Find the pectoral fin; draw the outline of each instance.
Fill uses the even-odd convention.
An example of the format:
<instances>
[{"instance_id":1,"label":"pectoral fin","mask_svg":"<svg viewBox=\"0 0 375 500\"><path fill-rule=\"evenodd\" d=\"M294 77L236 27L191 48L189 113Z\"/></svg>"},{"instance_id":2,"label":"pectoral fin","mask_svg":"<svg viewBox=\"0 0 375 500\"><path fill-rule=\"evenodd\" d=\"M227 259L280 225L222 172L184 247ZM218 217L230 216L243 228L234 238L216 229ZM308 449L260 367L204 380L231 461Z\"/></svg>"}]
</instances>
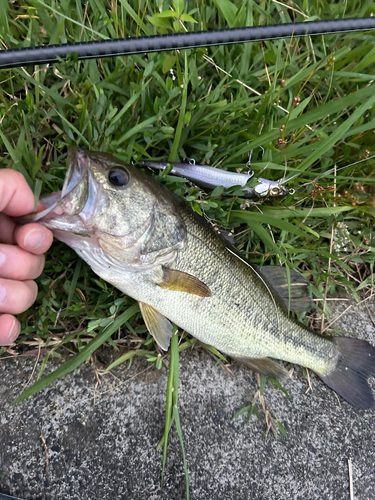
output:
<instances>
[{"instance_id":1,"label":"pectoral fin","mask_svg":"<svg viewBox=\"0 0 375 500\"><path fill-rule=\"evenodd\" d=\"M209 288L201 281L197 278L187 273L162 266L163 272L163 281L157 285L161 287L161 288L176 291L184 292L204 297L208 297L211 296L211 292Z\"/></svg>"},{"instance_id":2,"label":"pectoral fin","mask_svg":"<svg viewBox=\"0 0 375 500\"><path fill-rule=\"evenodd\" d=\"M278 294L288 311L299 312L308 311L313 307L313 303L310 292L308 290L309 281L297 271L289 268L289 281L288 278L288 271L285 267L277 266L262 266L261 271L262 275L266 278Z\"/></svg>"},{"instance_id":3,"label":"pectoral fin","mask_svg":"<svg viewBox=\"0 0 375 500\"><path fill-rule=\"evenodd\" d=\"M268 358L258 358L236 357L231 357L241 364L246 366L252 370L263 375L277 379L280 381L283 381L289 378L289 374L287 370L276 362Z\"/></svg>"},{"instance_id":4,"label":"pectoral fin","mask_svg":"<svg viewBox=\"0 0 375 500\"><path fill-rule=\"evenodd\" d=\"M159 347L165 351L167 351L169 347L170 341L172 334L172 325L170 321L164 316L151 306L143 302L139 302L139 306L145 323L147 328L157 343Z\"/></svg>"}]
</instances>

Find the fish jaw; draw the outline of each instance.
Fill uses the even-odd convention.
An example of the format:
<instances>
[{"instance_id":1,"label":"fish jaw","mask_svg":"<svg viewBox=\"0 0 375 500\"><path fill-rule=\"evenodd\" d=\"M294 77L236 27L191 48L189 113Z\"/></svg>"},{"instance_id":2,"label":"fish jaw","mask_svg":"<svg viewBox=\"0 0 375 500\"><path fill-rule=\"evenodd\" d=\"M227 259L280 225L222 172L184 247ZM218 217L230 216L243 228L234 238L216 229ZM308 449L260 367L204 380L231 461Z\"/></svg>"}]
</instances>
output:
<instances>
[{"instance_id":1,"label":"fish jaw","mask_svg":"<svg viewBox=\"0 0 375 500\"><path fill-rule=\"evenodd\" d=\"M54 192L39 199L47 207L40 212L29 214L19 219L21 223L37 222L50 229L56 238L67 244L74 249L78 247L99 247L99 242L90 226L89 222L93 216L98 203L106 203L105 197L101 196L98 184L90 171L88 159L81 151L74 148L69 148L68 159L68 166L63 186L61 191Z\"/></svg>"},{"instance_id":2,"label":"fish jaw","mask_svg":"<svg viewBox=\"0 0 375 500\"><path fill-rule=\"evenodd\" d=\"M69 230L74 229L72 226L78 221L74 216L87 213L88 209L92 207L92 193L89 194L90 189L89 174L87 164L78 151L74 158L71 150L68 155L70 159L62 190L52 193L41 198L40 200L46 207L46 209L35 214L29 214L21 219L22 222L39 222L52 230L56 229Z\"/></svg>"}]
</instances>

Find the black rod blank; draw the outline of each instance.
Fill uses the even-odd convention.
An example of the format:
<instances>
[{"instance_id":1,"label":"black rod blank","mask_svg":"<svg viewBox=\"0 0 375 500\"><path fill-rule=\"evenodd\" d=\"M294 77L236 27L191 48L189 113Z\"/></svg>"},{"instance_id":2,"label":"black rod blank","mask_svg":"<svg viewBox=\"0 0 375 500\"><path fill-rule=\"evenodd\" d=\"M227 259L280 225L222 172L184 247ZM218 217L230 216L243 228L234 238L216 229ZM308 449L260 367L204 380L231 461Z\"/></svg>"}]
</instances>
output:
<instances>
[{"instance_id":1,"label":"black rod blank","mask_svg":"<svg viewBox=\"0 0 375 500\"><path fill-rule=\"evenodd\" d=\"M306 35L320 35L343 32L375 30L375 17L367 18L344 19L260 26L228 29L213 31L192 32L167 35L122 39L112 39L100 41L42 46L5 50L0 51L0 68L20 67L29 64L44 64L56 62L60 59L65 59L68 55L76 53L79 59L90 59L114 56L139 54L179 49L185 49L201 47L268 40L281 38L298 37Z\"/></svg>"}]
</instances>

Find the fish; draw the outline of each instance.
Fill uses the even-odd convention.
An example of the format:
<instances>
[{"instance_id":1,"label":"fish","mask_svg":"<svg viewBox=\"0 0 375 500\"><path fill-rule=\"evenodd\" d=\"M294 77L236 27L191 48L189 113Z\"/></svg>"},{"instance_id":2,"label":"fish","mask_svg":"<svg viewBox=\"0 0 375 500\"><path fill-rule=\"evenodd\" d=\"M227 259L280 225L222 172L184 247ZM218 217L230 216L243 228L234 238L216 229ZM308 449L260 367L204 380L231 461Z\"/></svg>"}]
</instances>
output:
<instances>
[{"instance_id":1,"label":"fish","mask_svg":"<svg viewBox=\"0 0 375 500\"><path fill-rule=\"evenodd\" d=\"M365 409L374 406L374 396L367 379L375 375L375 347L366 341L348 337L325 337L314 332L294 318L290 313L304 298L298 295L306 284L298 273L291 273L287 280L280 266L271 266L260 269L249 262L183 200L142 170L103 153L71 148L68 153L68 166L62 190L41 198L47 209L30 215L28 220L37 221L52 230L55 237L70 246L92 269L97 275L137 301L145 323L160 349L168 351L173 323L196 338L260 373L283 380L289 372L275 360L298 364L313 370L326 385L355 407ZM296 291L297 299L293 307L287 308L289 293L278 293L287 289Z\"/></svg>"}]
</instances>

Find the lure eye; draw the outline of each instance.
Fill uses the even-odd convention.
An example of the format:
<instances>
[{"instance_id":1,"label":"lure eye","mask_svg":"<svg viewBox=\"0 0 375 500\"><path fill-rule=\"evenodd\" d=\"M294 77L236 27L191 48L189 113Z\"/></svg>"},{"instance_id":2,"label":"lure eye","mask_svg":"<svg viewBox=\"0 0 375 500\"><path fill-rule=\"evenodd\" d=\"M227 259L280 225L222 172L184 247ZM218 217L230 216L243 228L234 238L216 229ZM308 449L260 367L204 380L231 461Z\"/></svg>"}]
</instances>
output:
<instances>
[{"instance_id":1,"label":"lure eye","mask_svg":"<svg viewBox=\"0 0 375 500\"><path fill-rule=\"evenodd\" d=\"M118 166L111 168L108 175L108 180L112 186L118 187L122 187L126 186L129 180L129 174L125 168Z\"/></svg>"}]
</instances>

